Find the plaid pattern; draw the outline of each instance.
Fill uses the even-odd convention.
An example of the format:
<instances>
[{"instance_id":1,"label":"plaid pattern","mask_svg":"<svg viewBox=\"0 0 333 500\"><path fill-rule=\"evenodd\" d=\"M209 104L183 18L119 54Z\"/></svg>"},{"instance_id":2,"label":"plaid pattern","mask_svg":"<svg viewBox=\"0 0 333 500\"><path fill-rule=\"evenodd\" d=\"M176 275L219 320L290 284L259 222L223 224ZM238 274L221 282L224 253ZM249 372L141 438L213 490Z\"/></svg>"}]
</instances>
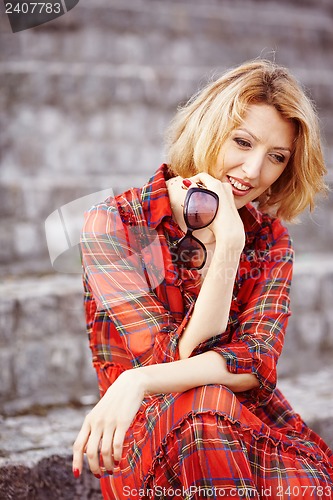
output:
<instances>
[{"instance_id":1,"label":"plaid pattern","mask_svg":"<svg viewBox=\"0 0 333 500\"><path fill-rule=\"evenodd\" d=\"M246 233L246 244L240 260L226 332L201 344L193 351L192 356L208 350L216 350L226 359L229 370L234 373L255 373L260 382L259 388L235 395L226 387L218 385L198 387L181 394L156 395L146 398L126 435L122 460L113 477L106 476L101 479L102 493L106 499L140 498L332 498L333 476L333 457L327 446L295 413L276 386L276 365L283 346L284 335L289 315L289 292L292 270L293 252L287 231L278 220L261 214L250 204L240 210ZM191 315L200 287L199 272L178 269L171 258L174 245L184 234L173 220L165 181L168 177L167 167L163 165L142 189L131 189L92 208L87 214L81 242L84 282L87 329L101 396L124 369L179 360L178 341Z\"/></svg>"}]
</instances>

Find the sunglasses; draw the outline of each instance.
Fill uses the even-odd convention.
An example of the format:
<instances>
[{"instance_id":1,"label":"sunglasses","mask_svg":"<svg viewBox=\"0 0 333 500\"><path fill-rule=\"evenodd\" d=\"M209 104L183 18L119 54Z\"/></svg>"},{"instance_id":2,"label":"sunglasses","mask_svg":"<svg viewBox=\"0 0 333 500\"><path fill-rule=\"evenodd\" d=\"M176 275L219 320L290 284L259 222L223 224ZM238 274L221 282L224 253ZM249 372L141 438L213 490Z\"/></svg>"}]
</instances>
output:
<instances>
[{"instance_id":1,"label":"sunglasses","mask_svg":"<svg viewBox=\"0 0 333 500\"><path fill-rule=\"evenodd\" d=\"M185 198L183 214L185 222L187 227L187 231L185 235L178 243L175 256L176 264L180 267L188 269L200 269L204 267L207 257L207 250L203 243L192 234L196 230L205 228L212 223L216 216L219 204L219 198L217 194L205 188L199 188L193 187L188 190Z\"/></svg>"}]
</instances>

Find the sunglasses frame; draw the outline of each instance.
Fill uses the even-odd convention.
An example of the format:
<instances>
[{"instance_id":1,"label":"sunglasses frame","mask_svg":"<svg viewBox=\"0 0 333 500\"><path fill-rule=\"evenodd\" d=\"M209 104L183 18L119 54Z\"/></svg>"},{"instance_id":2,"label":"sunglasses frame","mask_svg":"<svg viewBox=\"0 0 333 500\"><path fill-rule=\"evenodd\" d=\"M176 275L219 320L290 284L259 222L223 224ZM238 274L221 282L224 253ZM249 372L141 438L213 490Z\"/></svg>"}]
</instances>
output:
<instances>
[{"instance_id":1,"label":"sunglasses frame","mask_svg":"<svg viewBox=\"0 0 333 500\"><path fill-rule=\"evenodd\" d=\"M214 192L206 188L193 187L188 190L185 198L183 210L183 216L187 227L187 231L183 238L177 243L179 247L186 239L190 238L196 241L203 250L204 254L203 262L200 266L196 267L192 267L192 269L199 270L203 268L206 262L207 258L207 250L204 244L197 238L193 235L193 231L202 229L210 225L214 220L217 214L219 206L219 199L218 195ZM216 201L216 208L215 213L212 219L207 223L199 227L194 227L189 223L188 216L188 208L191 196L196 192L204 193L213 197ZM176 255L179 256L179 249ZM177 260L180 262L180 259Z\"/></svg>"}]
</instances>

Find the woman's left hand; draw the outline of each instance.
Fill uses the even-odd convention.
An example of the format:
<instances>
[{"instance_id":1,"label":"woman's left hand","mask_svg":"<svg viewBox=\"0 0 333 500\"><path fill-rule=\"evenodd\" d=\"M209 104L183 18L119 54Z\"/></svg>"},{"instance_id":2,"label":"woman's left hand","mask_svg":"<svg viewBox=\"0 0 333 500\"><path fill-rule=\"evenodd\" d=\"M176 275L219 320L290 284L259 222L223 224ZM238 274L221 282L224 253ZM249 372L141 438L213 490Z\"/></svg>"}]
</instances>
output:
<instances>
[{"instance_id":1,"label":"woman's left hand","mask_svg":"<svg viewBox=\"0 0 333 500\"><path fill-rule=\"evenodd\" d=\"M99 454L102 457L104 466L106 470L112 472L115 464L121 460L123 444L126 432L131 424L143 400L145 393L143 378L140 374L140 370L131 369L122 373L107 391L103 397L90 412L86 417L79 433L73 447L73 471L75 476L82 472L83 458L85 452L86 454L90 469L95 476L102 476L100 465Z\"/></svg>"}]
</instances>

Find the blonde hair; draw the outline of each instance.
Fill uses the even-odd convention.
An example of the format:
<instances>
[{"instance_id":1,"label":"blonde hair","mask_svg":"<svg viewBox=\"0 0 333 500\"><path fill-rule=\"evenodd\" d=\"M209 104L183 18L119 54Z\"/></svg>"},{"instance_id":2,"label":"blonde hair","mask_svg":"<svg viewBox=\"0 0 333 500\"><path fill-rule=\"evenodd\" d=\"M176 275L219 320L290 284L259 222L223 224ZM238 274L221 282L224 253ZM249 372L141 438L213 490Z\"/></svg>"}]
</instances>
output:
<instances>
[{"instance_id":1,"label":"blonde hair","mask_svg":"<svg viewBox=\"0 0 333 500\"><path fill-rule=\"evenodd\" d=\"M296 130L295 148L287 166L281 175L266 192L258 198L258 207L261 211L270 212L288 221L292 220L308 206L313 210L315 203L314 198L317 193L325 193L327 189L323 177L327 172L325 167L321 145L318 118L313 105L299 84L287 69L267 60L255 60L243 64L229 71L215 81L209 84L190 99L185 106L179 109L167 132L167 163L172 174L188 177L204 171L214 176L214 169L221 146L234 128L242 122L249 104L263 103L274 106L281 115L295 124Z\"/></svg>"}]
</instances>

